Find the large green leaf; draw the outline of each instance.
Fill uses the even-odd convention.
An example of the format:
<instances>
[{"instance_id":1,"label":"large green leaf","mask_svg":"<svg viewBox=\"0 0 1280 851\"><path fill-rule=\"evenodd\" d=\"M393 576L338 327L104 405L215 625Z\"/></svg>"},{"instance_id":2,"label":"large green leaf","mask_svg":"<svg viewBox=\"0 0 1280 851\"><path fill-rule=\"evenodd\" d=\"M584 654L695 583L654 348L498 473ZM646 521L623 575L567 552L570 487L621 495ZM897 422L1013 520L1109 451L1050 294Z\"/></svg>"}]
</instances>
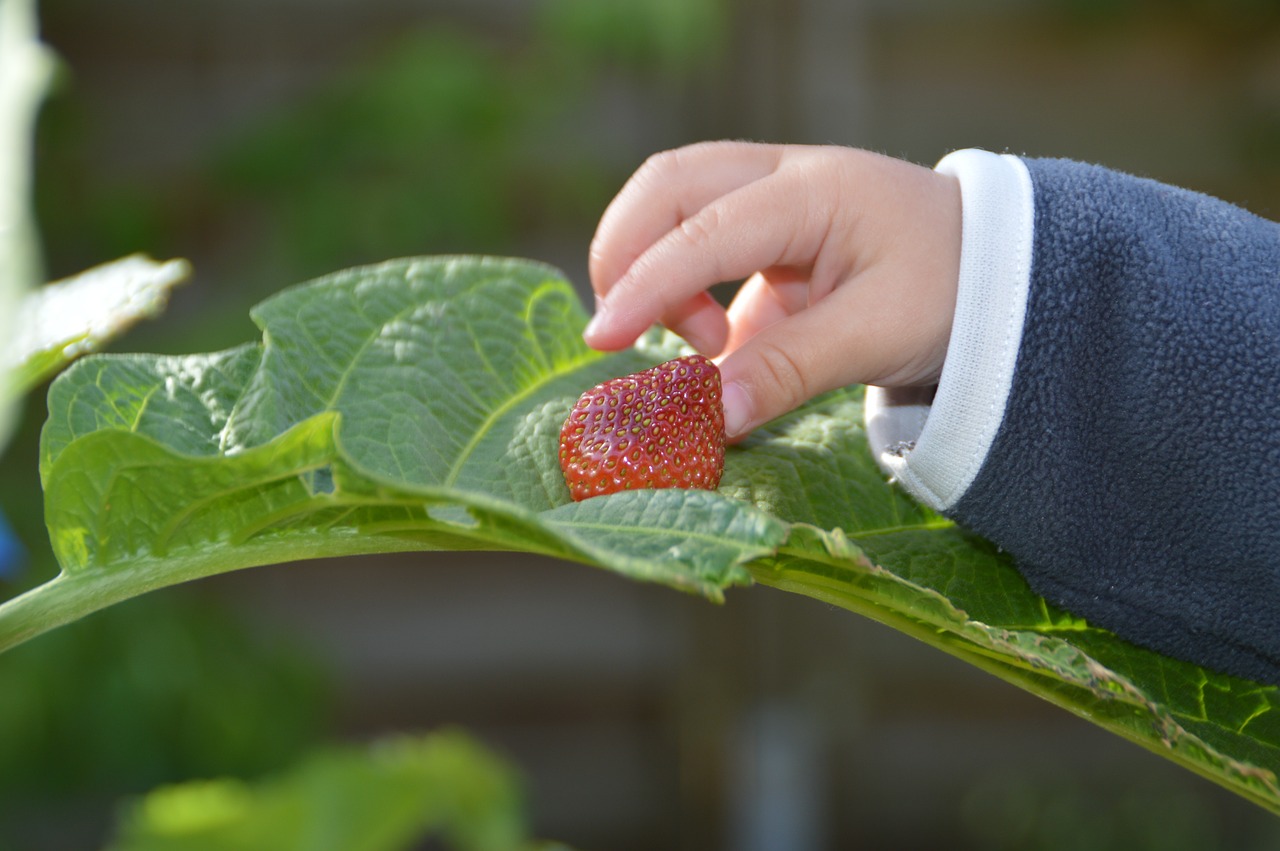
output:
<instances>
[{"instance_id":1,"label":"large green leaf","mask_svg":"<svg viewBox=\"0 0 1280 851\"><path fill-rule=\"evenodd\" d=\"M338 554L461 548L526 550L578 561L717 598L727 586L754 581L825 600L880 620L1017 684L1280 812L1278 688L1225 677L1133 647L1038 599L1003 555L907 499L875 470L861 427L861 393L853 388L832 392L775 421L729 452L720 491L637 491L572 503L560 475L556 456L558 427L581 389L675 354L673 339L654 335L635 350L607 356L590 351L579 340L585 316L571 287L552 269L524 261L471 258L404 260L339 274L284 292L254 310L264 340L225 352L184 357L100 356L84 359L53 383L41 449L47 523L63 573L49 583L0 607L0 649L122 598L191 578L264 563Z\"/></svg>"},{"instance_id":2,"label":"large green leaf","mask_svg":"<svg viewBox=\"0 0 1280 851\"><path fill-rule=\"evenodd\" d=\"M662 582L718 599L727 585L750 582L744 563L773 551L786 535L787 523L746 503L709 492L643 491L580 504L570 502L557 462L559 426L580 390L610 375L629 372L671 354L670 348L600 356L579 341L585 317L573 289L552 269L525 261L443 258L403 261L343 273L281 293L254 310L264 342L219 353L186 357L106 356L83 359L52 384L40 451L47 526L62 572L53 581L0 607L0 649L115 601L167 584L249 566L327 555L458 548L506 548L540 552Z\"/></svg>"}]
</instances>

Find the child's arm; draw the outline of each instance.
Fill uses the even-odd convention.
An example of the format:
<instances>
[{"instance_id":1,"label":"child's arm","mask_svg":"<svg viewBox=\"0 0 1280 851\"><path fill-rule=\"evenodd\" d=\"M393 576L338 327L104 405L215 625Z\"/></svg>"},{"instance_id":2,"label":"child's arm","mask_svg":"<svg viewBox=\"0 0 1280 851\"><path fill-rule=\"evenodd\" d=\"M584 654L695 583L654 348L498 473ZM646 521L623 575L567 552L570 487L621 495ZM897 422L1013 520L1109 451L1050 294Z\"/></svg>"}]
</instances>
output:
<instances>
[{"instance_id":1,"label":"child's arm","mask_svg":"<svg viewBox=\"0 0 1280 851\"><path fill-rule=\"evenodd\" d=\"M964 199L965 237L955 328L942 379L913 451L901 459L885 452L881 461L915 483L938 484L915 493L1010 553L1033 587L1048 599L1136 643L1222 671L1280 685L1280 226L1213 198L1076 162L1027 160L969 151L948 157L939 167L959 175ZM878 428L895 419L890 401L903 391L868 391L873 445L901 441ZM995 422L983 446L965 426ZM1003 362L1005 379L981 383L983 363L999 378ZM1006 338L1016 340L1013 360L1001 357Z\"/></svg>"},{"instance_id":2,"label":"child's arm","mask_svg":"<svg viewBox=\"0 0 1280 851\"><path fill-rule=\"evenodd\" d=\"M640 170L605 214L592 249L592 278L602 305L586 339L601 349L626 346L653 321L662 320L705 352L724 351L726 415L739 435L828 388L856 381L880 386L868 390L868 434L883 463L914 495L1006 548L1040 594L1131 640L1213 668L1280 684L1280 227L1213 199L1075 163L1026 161L969 150L950 157L935 172L858 151L717 143L660 155ZM726 315L704 291L716 282L751 276Z\"/></svg>"}]
</instances>

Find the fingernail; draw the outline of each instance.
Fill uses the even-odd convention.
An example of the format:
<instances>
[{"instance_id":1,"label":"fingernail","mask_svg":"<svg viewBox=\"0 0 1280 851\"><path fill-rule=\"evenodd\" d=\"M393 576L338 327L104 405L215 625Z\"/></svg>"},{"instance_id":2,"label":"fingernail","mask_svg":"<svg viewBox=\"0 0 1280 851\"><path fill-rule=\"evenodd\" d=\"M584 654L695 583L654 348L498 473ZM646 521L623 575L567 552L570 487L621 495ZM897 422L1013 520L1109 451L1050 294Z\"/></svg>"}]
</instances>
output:
<instances>
[{"instance_id":1,"label":"fingernail","mask_svg":"<svg viewBox=\"0 0 1280 851\"><path fill-rule=\"evenodd\" d=\"M736 437L745 431L749 422L750 410L749 396L737 382L730 382L724 386L722 394L726 437L731 438Z\"/></svg>"},{"instance_id":2,"label":"fingernail","mask_svg":"<svg viewBox=\"0 0 1280 851\"><path fill-rule=\"evenodd\" d=\"M584 339L590 342L592 338L600 333L603 328L606 311L605 302L597 296L595 312L584 329L583 334Z\"/></svg>"}]
</instances>

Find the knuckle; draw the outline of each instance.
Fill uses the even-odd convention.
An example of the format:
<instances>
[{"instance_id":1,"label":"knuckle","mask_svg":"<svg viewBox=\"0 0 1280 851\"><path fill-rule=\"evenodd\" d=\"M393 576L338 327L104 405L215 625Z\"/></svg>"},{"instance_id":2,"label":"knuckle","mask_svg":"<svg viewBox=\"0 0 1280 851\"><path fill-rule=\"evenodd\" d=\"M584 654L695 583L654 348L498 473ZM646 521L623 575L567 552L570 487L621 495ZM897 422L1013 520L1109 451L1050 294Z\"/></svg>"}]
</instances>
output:
<instances>
[{"instance_id":1,"label":"knuckle","mask_svg":"<svg viewBox=\"0 0 1280 851\"><path fill-rule=\"evenodd\" d=\"M793 352L773 342L760 341L758 352L759 374L767 388L766 392L775 400L778 411L791 410L810 397L806 368Z\"/></svg>"},{"instance_id":2,"label":"knuckle","mask_svg":"<svg viewBox=\"0 0 1280 851\"><path fill-rule=\"evenodd\" d=\"M725 143L714 141L706 141L668 149L649 155L635 173L644 180L657 184L677 179L681 173L695 173L711 158L717 158Z\"/></svg>"},{"instance_id":3,"label":"knuckle","mask_svg":"<svg viewBox=\"0 0 1280 851\"><path fill-rule=\"evenodd\" d=\"M682 156L680 149L669 149L649 155L637 171L637 175L657 182L668 178L680 169Z\"/></svg>"},{"instance_id":4,"label":"knuckle","mask_svg":"<svg viewBox=\"0 0 1280 851\"><path fill-rule=\"evenodd\" d=\"M719 225L719 214L715 206L708 206L698 211L695 215L687 217L680 222L678 231L683 239L692 247L700 249L709 245Z\"/></svg>"}]
</instances>

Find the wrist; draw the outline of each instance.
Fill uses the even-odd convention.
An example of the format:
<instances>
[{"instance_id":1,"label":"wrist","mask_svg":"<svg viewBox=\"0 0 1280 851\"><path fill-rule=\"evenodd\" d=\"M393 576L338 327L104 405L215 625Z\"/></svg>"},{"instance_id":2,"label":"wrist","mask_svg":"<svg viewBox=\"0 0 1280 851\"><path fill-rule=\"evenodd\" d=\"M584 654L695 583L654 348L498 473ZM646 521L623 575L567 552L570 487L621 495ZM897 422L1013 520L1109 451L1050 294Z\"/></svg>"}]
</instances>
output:
<instances>
[{"instance_id":1,"label":"wrist","mask_svg":"<svg viewBox=\"0 0 1280 851\"><path fill-rule=\"evenodd\" d=\"M962 241L954 317L937 388L868 388L866 411L868 437L879 464L921 502L942 512L956 503L977 475L1003 418L1019 347L1029 284L1034 216L1030 176L1018 158L971 149L951 153L938 164L937 171L959 179L962 205Z\"/></svg>"}]
</instances>

